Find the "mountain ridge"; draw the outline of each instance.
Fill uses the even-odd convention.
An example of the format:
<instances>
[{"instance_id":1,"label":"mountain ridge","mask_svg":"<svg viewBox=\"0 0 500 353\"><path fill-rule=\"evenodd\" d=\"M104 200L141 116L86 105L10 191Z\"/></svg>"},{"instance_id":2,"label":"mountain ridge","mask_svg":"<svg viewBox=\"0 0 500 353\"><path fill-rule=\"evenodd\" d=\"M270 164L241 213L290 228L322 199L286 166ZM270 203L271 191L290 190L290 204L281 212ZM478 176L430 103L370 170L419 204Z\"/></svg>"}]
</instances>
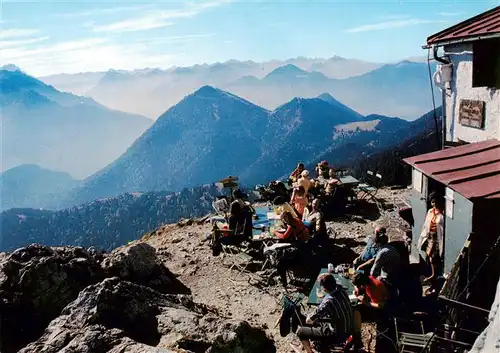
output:
<instances>
[{"instance_id":1,"label":"mountain ridge","mask_svg":"<svg viewBox=\"0 0 500 353\"><path fill-rule=\"evenodd\" d=\"M159 117L153 125L117 160L85 180L83 184L66 199L65 205L69 206L86 202L102 197L110 197L126 192L141 192L167 189L172 190L213 182L229 175L239 175L243 183L252 184L279 177L284 170L293 169L297 160L314 160L317 155L326 152L333 145L339 147L348 139L352 141L360 138L354 133L342 134L343 139L335 140L336 126L348 123L364 124L368 121L366 117L345 106L332 97L334 104L319 98L294 98L271 112L233 94L211 86L203 86L186 97ZM378 134L388 131L394 132L408 123L400 118L379 117L375 131L362 132L367 145Z\"/></svg>"},{"instance_id":2,"label":"mountain ridge","mask_svg":"<svg viewBox=\"0 0 500 353\"><path fill-rule=\"evenodd\" d=\"M69 93L61 92L37 79L18 71L0 70L1 87L0 104L2 111L3 151L2 171L24 164L37 164L45 168L65 171L76 177L83 178L98 170L116 158L148 127L152 124L152 120L142 116L111 110L90 98L77 96ZM92 155L92 159L87 158Z\"/></svg>"}]
</instances>

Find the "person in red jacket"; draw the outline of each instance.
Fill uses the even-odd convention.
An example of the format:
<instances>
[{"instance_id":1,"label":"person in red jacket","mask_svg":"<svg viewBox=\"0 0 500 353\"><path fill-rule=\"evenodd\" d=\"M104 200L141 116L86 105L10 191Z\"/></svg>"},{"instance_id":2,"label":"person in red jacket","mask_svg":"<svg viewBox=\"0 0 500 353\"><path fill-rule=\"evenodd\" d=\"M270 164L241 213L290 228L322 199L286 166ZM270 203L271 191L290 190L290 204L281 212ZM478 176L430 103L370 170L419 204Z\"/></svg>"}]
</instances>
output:
<instances>
[{"instance_id":1,"label":"person in red jacket","mask_svg":"<svg viewBox=\"0 0 500 353\"><path fill-rule=\"evenodd\" d=\"M286 271L304 260L308 257L308 251L307 242L309 239L309 231L302 221L298 218L293 217L290 212L284 212L281 216L281 220L287 229L284 232L279 230L274 232L275 236L279 238L281 241L294 244L293 248L287 250L283 256L278 260L277 271L281 282L284 287L288 286Z\"/></svg>"},{"instance_id":2,"label":"person in red jacket","mask_svg":"<svg viewBox=\"0 0 500 353\"><path fill-rule=\"evenodd\" d=\"M358 296L359 303L356 307L354 315L355 330L355 341L360 342L361 326L362 321L373 321L381 310L383 310L388 299L388 292L383 282L372 276L362 273L358 273L354 276L353 283L355 287L354 295Z\"/></svg>"},{"instance_id":3,"label":"person in red jacket","mask_svg":"<svg viewBox=\"0 0 500 353\"><path fill-rule=\"evenodd\" d=\"M299 218L295 218L290 212L286 211L281 215L281 220L286 228L285 232L278 230L275 231L274 234L277 238L291 242L306 243L309 239L309 232L307 228L303 222Z\"/></svg>"}]
</instances>

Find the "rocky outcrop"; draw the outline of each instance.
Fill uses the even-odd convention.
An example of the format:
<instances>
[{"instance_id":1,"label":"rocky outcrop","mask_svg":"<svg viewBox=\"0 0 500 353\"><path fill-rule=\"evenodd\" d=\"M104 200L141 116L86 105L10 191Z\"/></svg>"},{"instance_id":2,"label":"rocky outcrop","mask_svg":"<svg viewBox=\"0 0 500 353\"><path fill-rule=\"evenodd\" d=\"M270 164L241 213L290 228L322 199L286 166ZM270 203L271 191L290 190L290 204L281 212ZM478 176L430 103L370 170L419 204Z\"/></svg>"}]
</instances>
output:
<instances>
[{"instance_id":1,"label":"rocky outcrop","mask_svg":"<svg viewBox=\"0 0 500 353\"><path fill-rule=\"evenodd\" d=\"M105 277L116 277L152 288L162 293L179 294L191 294L191 291L184 285L180 281L176 280L174 275L169 270L169 269L158 262L155 248L145 243L140 243L130 247L117 249L102 261L102 267L105 273Z\"/></svg>"},{"instance_id":2,"label":"rocky outcrop","mask_svg":"<svg viewBox=\"0 0 500 353\"><path fill-rule=\"evenodd\" d=\"M119 249L108 255L75 247L53 248L36 245L20 249L9 255L0 253L0 274L1 352L89 353L110 352L116 353L133 352L155 353L194 352L228 353L233 352L275 352L274 343L266 337L263 330L252 327L245 322L221 318L216 312L202 305L194 303L188 289L164 266L157 261L154 248L145 244L138 244L129 248Z\"/></svg>"},{"instance_id":3,"label":"rocky outcrop","mask_svg":"<svg viewBox=\"0 0 500 353\"><path fill-rule=\"evenodd\" d=\"M53 248L37 245L33 245L28 247L19 249L8 255L0 256L0 310L2 323L0 329L2 340L0 340L0 352L16 352L18 348L37 338L52 319L58 316L62 309L77 297L79 292L86 287L103 279L103 272L97 258L81 248L73 247Z\"/></svg>"},{"instance_id":4,"label":"rocky outcrop","mask_svg":"<svg viewBox=\"0 0 500 353\"><path fill-rule=\"evenodd\" d=\"M226 321L192 302L190 296L162 294L149 288L131 283L114 277L88 287L80 293L77 299L65 308L60 317L52 321L41 338L25 347L20 353L41 352L51 353L62 352L76 352L81 353L117 351L122 352L119 347L131 349L131 345L135 345L146 352L170 352L170 349L194 352L210 352L215 353L273 351L273 345L261 330L254 329L240 321Z\"/></svg>"}]
</instances>

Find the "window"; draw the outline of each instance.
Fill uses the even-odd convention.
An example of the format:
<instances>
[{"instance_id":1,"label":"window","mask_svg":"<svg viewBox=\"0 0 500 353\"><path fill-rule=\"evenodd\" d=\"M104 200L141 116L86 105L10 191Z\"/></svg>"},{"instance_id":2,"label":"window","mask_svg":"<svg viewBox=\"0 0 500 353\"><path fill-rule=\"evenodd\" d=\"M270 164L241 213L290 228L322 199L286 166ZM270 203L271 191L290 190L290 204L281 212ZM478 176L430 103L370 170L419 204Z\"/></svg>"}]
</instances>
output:
<instances>
[{"instance_id":1,"label":"window","mask_svg":"<svg viewBox=\"0 0 500 353\"><path fill-rule=\"evenodd\" d=\"M473 43L473 81L472 86L477 87L500 88L500 38L494 38L496 39L482 40Z\"/></svg>"}]
</instances>

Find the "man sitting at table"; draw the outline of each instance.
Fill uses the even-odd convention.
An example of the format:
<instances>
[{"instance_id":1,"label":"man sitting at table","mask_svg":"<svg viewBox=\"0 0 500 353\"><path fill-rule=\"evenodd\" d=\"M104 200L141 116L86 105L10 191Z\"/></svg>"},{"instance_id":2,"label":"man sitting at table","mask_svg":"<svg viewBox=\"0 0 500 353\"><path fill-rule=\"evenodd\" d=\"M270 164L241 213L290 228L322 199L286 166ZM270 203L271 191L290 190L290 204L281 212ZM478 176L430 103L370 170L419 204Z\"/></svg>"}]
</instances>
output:
<instances>
[{"instance_id":1,"label":"man sitting at table","mask_svg":"<svg viewBox=\"0 0 500 353\"><path fill-rule=\"evenodd\" d=\"M376 240L381 236L386 234L386 228L377 226L373 235L368 235L366 239L366 244L360 256L356 258L353 262L354 267L358 270L363 270L368 273L373 265L376 256L382 245Z\"/></svg>"},{"instance_id":2,"label":"man sitting at table","mask_svg":"<svg viewBox=\"0 0 500 353\"><path fill-rule=\"evenodd\" d=\"M353 333L354 323L353 310L346 290L341 286L337 284L335 279L332 274L327 273L320 276L319 283L322 289L326 294L317 308L314 313L306 318L304 326L299 326L296 333L302 343L303 347L307 353L312 353L313 351L309 340L322 341L330 341L344 342Z\"/></svg>"},{"instance_id":3,"label":"man sitting at table","mask_svg":"<svg viewBox=\"0 0 500 353\"><path fill-rule=\"evenodd\" d=\"M280 241L293 244L293 248L287 250L283 256L278 260L277 267L277 271L281 282L284 287L288 286L286 271L302 261L307 259L308 251L307 242L309 239L309 232L307 228L299 218L295 218L290 212L285 211L281 216L281 220L286 228L285 232L278 230L274 231L274 235L281 240Z\"/></svg>"},{"instance_id":4,"label":"man sitting at table","mask_svg":"<svg viewBox=\"0 0 500 353\"><path fill-rule=\"evenodd\" d=\"M371 269L370 275L382 281L385 285L388 291L390 300L397 300L398 293L397 289L400 283L399 278L402 274L400 270L401 264L400 254L398 252L392 245L388 243L389 239L385 234L376 238L376 242L381 245L381 247L376 256Z\"/></svg>"}]
</instances>

